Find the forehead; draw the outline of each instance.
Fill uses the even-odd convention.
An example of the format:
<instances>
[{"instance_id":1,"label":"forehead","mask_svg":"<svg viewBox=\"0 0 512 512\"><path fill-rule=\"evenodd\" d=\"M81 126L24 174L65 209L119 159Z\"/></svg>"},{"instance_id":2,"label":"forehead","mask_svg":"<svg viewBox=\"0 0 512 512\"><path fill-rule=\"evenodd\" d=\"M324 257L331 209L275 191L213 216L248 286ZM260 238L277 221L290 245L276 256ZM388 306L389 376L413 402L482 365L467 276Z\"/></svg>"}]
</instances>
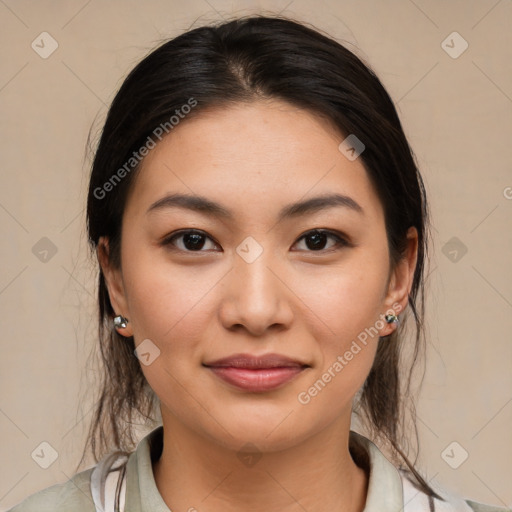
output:
<instances>
[{"instance_id":1,"label":"forehead","mask_svg":"<svg viewBox=\"0 0 512 512\"><path fill-rule=\"evenodd\" d=\"M282 205L312 196L334 193L348 195L360 204L364 202L369 219L382 216L381 205L361 159L351 161L337 148L345 136L322 118L285 102L273 100L233 105L201 112L192 118L183 120L145 157L128 199L125 214L130 215L144 215L152 203L167 194L179 192L204 196L225 205L241 219L255 215L263 216L281 210Z\"/></svg>"}]
</instances>

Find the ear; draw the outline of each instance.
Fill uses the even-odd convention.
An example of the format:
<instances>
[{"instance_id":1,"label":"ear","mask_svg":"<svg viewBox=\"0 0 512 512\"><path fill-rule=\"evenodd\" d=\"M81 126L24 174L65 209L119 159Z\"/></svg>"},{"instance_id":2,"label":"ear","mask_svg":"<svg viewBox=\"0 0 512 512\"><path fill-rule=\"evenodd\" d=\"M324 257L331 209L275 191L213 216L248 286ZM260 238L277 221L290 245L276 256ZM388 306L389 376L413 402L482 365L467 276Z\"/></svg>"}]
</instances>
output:
<instances>
[{"instance_id":1,"label":"ear","mask_svg":"<svg viewBox=\"0 0 512 512\"><path fill-rule=\"evenodd\" d=\"M100 237L97 248L97 253L98 261L101 267L109 295L110 301L116 315L121 315L129 320L130 316L125 293L121 269L114 268L110 262L110 254L108 237ZM133 331L130 322L126 328L117 327L116 329L122 336L129 337L133 336Z\"/></svg>"},{"instance_id":2,"label":"ear","mask_svg":"<svg viewBox=\"0 0 512 512\"><path fill-rule=\"evenodd\" d=\"M392 271L389 280L386 297L384 304L387 308L386 314L391 313L397 315L405 310L408 303L408 297L411 290L417 262L418 246L418 235L416 227L409 227L407 234L407 246L403 256ZM395 329L394 324L386 324L380 336L387 336Z\"/></svg>"}]
</instances>

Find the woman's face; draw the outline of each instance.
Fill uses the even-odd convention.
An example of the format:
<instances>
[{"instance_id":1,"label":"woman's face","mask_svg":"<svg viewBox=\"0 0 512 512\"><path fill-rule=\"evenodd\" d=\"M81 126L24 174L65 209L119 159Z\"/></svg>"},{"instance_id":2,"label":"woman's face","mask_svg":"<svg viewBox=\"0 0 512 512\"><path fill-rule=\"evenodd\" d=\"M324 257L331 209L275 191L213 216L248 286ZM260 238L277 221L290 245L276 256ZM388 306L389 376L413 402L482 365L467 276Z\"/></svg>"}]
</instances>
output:
<instances>
[{"instance_id":1,"label":"woman's face","mask_svg":"<svg viewBox=\"0 0 512 512\"><path fill-rule=\"evenodd\" d=\"M122 270L113 270L101 259L115 312L129 318L128 327L118 332L134 338L143 373L160 400L163 420L236 450L249 441L263 450L279 450L298 443L334 424L349 426L353 397L363 384L372 365L379 340L395 328L382 320L391 308L396 314L405 308L415 262L415 252L391 273L383 210L360 158L350 160L337 148L344 138L312 114L283 102L258 102L209 111L178 125L146 157L127 202L123 220L121 250ZM263 361L257 359L270 353L290 360ZM197 200L164 200L169 196L180 194ZM224 366L214 362L236 356Z\"/></svg>"}]
</instances>

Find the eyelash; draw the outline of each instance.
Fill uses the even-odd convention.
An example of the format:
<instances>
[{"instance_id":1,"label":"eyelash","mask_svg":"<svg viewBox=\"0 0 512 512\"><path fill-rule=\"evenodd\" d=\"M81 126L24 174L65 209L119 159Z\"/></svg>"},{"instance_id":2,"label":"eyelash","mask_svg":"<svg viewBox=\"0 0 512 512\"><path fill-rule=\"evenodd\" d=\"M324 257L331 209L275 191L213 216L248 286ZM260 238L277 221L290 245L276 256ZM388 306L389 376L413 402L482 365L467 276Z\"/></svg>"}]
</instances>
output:
<instances>
[{"instance_id":1,"label":"eyelash","mask_svg":"<svg viewBox=\"0 0 512 512\"><path fill-rule=\"evenodd\" d=\"M306 252L317 253L329 253L342 248L352 246L352 244L340 233L329 230L319 229L313 229L300 236L294 245L308 236L315 234L323 234L336 240L336 244L328 249L322 249L317 251L313 250L306 250ZM196 234L201 235L213 241L216 245L220 245L202 231L193 229L176 232L163 240L162 243L163 246L173 246L173 241L187 234ZM179 252L193 253L209 252L201 249L197 251L186 250L177 248L173 248Z\"/></svg>"}]
</instances>

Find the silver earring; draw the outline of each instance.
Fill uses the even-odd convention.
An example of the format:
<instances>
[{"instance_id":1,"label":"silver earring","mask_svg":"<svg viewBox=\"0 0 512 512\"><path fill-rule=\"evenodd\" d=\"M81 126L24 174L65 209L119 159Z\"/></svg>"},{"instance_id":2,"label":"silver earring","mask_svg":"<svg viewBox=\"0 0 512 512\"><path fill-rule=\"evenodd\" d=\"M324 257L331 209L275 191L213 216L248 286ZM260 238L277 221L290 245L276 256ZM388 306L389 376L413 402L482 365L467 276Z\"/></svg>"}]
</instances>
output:
<instances>
[{"instance_id":1,"label":"silver earring","mask_svg":"<svg viewBox=\"0 0 512 512\"><path fill-rule=\"evenodd\" d=\"M398 323L399 321L399 319L397 315L392 314L388 314L384 316L387 323Z\"/></svg>"},{"instance_id":2,"label":"silver earring","mask_svg":"<svg viewBox=\"0 0 512 512\"><path fill-rule=\"evenodd\" d=\"M116 328L126 328L128 323L128 319L120 315L116 315L113 321L115 329Z\"/></svg>"}]
</instances>

